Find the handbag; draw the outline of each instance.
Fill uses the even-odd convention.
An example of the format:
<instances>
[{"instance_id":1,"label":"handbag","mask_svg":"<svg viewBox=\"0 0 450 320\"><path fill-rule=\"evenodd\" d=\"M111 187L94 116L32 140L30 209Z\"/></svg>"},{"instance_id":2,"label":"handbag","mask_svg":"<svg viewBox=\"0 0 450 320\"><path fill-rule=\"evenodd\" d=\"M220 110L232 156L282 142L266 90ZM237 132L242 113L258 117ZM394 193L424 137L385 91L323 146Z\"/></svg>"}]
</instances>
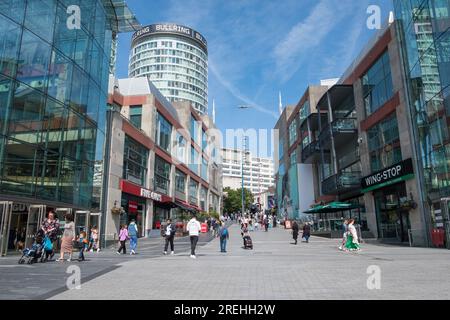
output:
<instances>
[{"instance_id":1,"label":"handbag","mask_svg":"<svg viewBox=\"0 0 450 320\"><path fill-rule=\"evenodd\" d=\"M44 240L44 250L47 251L52 251L53 249L53 245L49 237L46 236Z\"/></svg>"}]
</instances>

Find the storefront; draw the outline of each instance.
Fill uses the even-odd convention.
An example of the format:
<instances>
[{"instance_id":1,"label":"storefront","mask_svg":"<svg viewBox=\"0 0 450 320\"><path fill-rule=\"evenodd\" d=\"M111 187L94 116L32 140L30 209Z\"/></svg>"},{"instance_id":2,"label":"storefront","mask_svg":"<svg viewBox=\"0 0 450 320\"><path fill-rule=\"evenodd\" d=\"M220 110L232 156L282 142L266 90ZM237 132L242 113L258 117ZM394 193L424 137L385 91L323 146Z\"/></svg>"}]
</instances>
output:
<instances>
[{"instance_id":1,"label":"storefront","mask_svg":"<svg viewBox=\"0 0 450 320\"><path fill-rule=\"evenodd\" d=\"M412 198L412 194L408 194L406 182L414 178L413 164L412 159L408 159L362 179L362 188L364 193L372 192L374 202L378 235L378 239L393 240L403 242L409 242L409 233L411 229L410 214L410 209L415 209L417 205Z\"/></svg>"},{"instance_id":2,"label":"storefront","mask_svg":"<svg viewBox=\"0 0 450 320\"><path fill-rule=\"evenodd\" d=\"M21 250L32 245L37 232L50 211L53 212L60 223L60 230L63 230L65 223L65 215L69 213L73 213L77 236L82 231L86 231L88 235L91 227L95 226L99 227L99 220L100 214L74 208L64 208L53 205L16 202L10 201L0 201L0 256L4 256L13 253L17 253ZM59 242L56 242L56 249L59 250ZM62 237L60 232L59 237Z\"/></svg>"},{"instance_id":3,"label":"storefront","mask_svg":"<svg viewBox=\"0 0 450 320\"><path fill-rule=\"evenodd\" d=\"M125 180L121 180L120 185L122 193L121 205L124 211L121 215L120 220L120 224L128 224L133 219L137 222L140 236L144 236L146 231L153 229L159 229L162 222L163 222L170 217L170 211L174 206L172 198L139 186ZM148 212L153 212L153 217L147 217Z\"/></svg>"}]
</instances>

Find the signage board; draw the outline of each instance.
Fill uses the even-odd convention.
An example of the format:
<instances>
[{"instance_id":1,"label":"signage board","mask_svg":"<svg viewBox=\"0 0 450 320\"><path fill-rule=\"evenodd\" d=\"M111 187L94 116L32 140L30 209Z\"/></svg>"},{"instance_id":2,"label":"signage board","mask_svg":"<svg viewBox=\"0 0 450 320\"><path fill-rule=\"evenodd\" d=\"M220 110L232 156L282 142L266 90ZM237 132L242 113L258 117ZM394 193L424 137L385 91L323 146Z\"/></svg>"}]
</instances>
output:
<instances>
[{"instance_id":1,"label":"signage board","mask_svg":"<svg viewBox=\"0 0 450 320\"><path fill-rule=\"evenodd\" d=\"M196 31L191 28L181 25L172 23L164 23L160 24L154 24L146 26L139 30L134 33L132 37L132 41L133 43L138 39L147 35L154 34L165 34L169 33L170 34L181 35L190 38L199 44L203 49L207 50L207 42L205 38L200 33Z\"/></svg>"},{"instance_id":2,"label":"signage board","mask_svg":"<svg viewBox=\"0 0 450 320\"><path fill-rule=\"evenodd\" d=\"M414 174L413 165L412 159L408 159L389 167L384 169L380 171L363 178L361 182L362 192L365 193L388 186L394 184L414 178Z\"/></svg>"}]
</instances>

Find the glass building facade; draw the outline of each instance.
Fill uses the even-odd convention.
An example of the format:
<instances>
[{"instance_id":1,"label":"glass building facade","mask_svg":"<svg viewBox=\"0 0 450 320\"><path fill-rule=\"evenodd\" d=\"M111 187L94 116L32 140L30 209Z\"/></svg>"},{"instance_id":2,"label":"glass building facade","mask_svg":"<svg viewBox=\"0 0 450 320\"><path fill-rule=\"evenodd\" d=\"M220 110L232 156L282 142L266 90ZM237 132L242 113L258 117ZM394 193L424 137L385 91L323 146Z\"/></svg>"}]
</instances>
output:
<instances>
[{"instance_id":1,"label":"glass building facade","mask_svg":"<svg viewBox=\"0 0 450 320\"><path fill-rule=\"evenodd\" d=\"M208 54L205 40L199 33L187 27L170 24L148 26L135 33L135 37L132 45L129 63L129 77L147 77L169 101L189 101L197 112L201 114L207 113L208 99ZM145 29L152 30L149 32Z\"/></svg>"},{"instance_id":2,"label":"glass building facade","mask_svg":"<svg viewBox=\"0 0 450 320\"><path fill-rule=\"evenodd\" d=\"M105 135L106 105L113 38L118 31L118 11L112 20L111 14L115 9L116 1L94 0L90 1L72 0L1 0L0 5L0 191L2 198L8 200L10 196L25 200L62 204L81 209L92 209L93 181L96 161L102 161ZM80 24L76 25L76 12L67 6L78 6L80 14Z\"/></svg>"},{"instance_id":3,"label":"glass building facade","mask_svg":"<svg viewBox=\"0 0 450 320\"><path fill-rule=\"evenodd\" d=\"M427 0L403 1L394 0L396 16L399 21L399 33L403 41L403 56L406 69L410 103L409 104L417 155L422 183L422 192L426 210L432 214L425 214L430 227L436 227L434 211L439 208L441 198L450 196L450 138L449 134L450 114L450 0Z\"/></svg>"}]
</instances>

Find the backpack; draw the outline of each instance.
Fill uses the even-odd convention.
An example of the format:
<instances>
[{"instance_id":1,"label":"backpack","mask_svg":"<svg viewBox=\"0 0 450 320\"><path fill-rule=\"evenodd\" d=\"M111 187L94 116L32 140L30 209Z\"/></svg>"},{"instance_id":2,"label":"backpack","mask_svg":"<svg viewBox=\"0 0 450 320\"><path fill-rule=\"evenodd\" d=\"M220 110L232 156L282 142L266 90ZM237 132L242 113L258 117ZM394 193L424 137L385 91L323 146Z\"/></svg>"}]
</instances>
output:
<instances>
[{"instance_id":1,"label":"backpack","mask_svg":"<svg viewBox=\"0 0 450 320\"><path fill-rule=\"evenodd\" d=\"M221 232L221 238L226 238L228 235L228 230L227 228L223 228Z\"/></svg>"}]
</instances>

